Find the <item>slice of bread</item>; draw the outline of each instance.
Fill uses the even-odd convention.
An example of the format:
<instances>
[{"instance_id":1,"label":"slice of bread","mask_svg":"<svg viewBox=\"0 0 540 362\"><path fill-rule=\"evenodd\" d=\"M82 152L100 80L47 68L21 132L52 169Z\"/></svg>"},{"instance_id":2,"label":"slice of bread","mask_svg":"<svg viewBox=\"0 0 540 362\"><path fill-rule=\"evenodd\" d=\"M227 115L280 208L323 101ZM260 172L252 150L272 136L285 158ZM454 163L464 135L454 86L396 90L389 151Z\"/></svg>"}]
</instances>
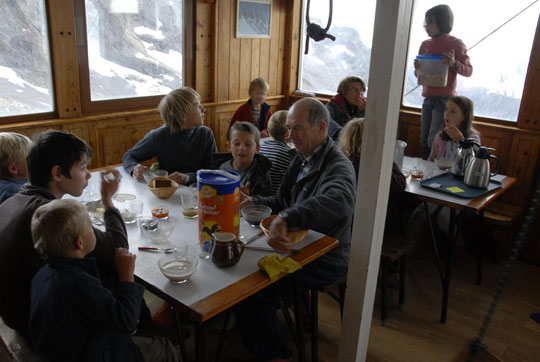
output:
<instances>
[{"instance_id":1,"label":"slice of bread","mask_svg":"<svg viewBox=\"0 0 540 362\"><path fill-rule=\"evenodd\" d=\"M172 185L171 180L157 179L155 179L154 182L154 187L156 188L171 187Z\"/></svg>"}]
</instances>

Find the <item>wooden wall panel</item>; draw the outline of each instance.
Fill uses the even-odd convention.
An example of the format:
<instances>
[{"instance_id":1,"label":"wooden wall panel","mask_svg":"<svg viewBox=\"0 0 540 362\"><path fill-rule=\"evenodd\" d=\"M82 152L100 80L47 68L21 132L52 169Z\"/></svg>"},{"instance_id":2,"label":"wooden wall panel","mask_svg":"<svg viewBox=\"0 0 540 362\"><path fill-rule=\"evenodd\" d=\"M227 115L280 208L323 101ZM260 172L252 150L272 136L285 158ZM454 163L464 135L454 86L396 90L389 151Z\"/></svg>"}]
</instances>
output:
<instances>
[{"instance_id":1,"label":"wooden wall panel","mask_svg":"<svg viewBox=\"0 0 540 362\"><path fill-rule=\"evenodd\" d=\"M504 196L504 200L518 205L523 204L527 205L531 197L532 187L535 182L536 165L538 164L538 158L540 155L540 137L532 135L522 134L516 134L513 136L511 152L509 156L511 162L508 169L508 175L518 178L516 184Z\"/></svg>"},{"instance_id":2,"label":"wooden wall panel","mask_svg":"<svg viewBox=\"0 0 540 362\"><path fill-rule=\"evenodd\" d=\"M56 106L59 117L66 118L77 117L81 115L81 100L79 90L79 73L77 53L77 44L75 27L74 8L73 0L58 0L50 2L49 7L51 42L51 55L53 59Z\"/></svg>"},{"instance_id":3,"label":"wooden wall panel","mask_svg":"<svg viewBox=\"0 0 540 362\"><path fill-rule=\"evenodd\" d=\"M240 70L240 62L241 40L236 37L236 1L230 1L231 5L230 18L231 28L230 26L228 37L230 38L229 43L229 92L228 100L233 100L246 97L244 95L240 95L239 90L239 86L240 80L239 76ZM228 55L226 54L220 54L220 58Z\"/></svg>"},{"instance_id":4,"label":"wooden wall panel","mask_svg":"<svg viewBox=\"0 0 540 362\"><path fill-rule=\"evenodd\" d=\"M201 96L201 102L206 102L213 101L214 94L213 73L214 66L213 47L214 43L213 34L213 26L212 9L213 5L200 2L196 2L195 14L196 18L195 27L195 88Z\"/></svg>"},{"instance_id":5,"label":"wooden wall panel","mask_svg":"<svg viewBox=\"0 0 540 362\"><path fill-rule=\"evenodd\" d=\"M280 21L279 14L280 8L279 4L283 1L278 0L273 2L272 10L271 39L270 38L269 67L268 78L267 80L270 86L270 94L273 95L277 94L278 87L278 62L275 60L279 58L279 45Z\"/></svg>"},{"instance_id":6,"label":"wooden wall panel","mask_svg":"<svg viewBox=\"0 0 540 362\"><path fill-rule=\"evenodd\" d=\"M249 84L252 79L252 73L251 69L252 61L252 45L253 39L240 39L240 64L238 76L238 98L244 98L249 96L248 94Z\"/></svg>"},{"instance_id":7,"label":"wooden wall panel","mask_svg":"<svg viewBox=\"0 0 540 362\"><path fill-rule=\"evenodd\" d=\"M251 73L250 80L259 77L261 77L260 70L260 39L253 39L251 42Z\"/></svg>"},{"instance_id":8,"label":"wooden wall panel","mask_svg":"<svg viewBox=\"0 0 540 362\"><path fill-rule=\"evenodd\" d=\"M235 23L230 21L231 19L231 14L234 10L231 7L232 1L218 1L217 4L218 9L217 10L218 32L217 36L218 38L217 42L218 48L217 67L217 75L216 73L218 89L216 102L229 100L229 44L231 37L231 28L235 26Z\"/></svg>"}]
</instances>

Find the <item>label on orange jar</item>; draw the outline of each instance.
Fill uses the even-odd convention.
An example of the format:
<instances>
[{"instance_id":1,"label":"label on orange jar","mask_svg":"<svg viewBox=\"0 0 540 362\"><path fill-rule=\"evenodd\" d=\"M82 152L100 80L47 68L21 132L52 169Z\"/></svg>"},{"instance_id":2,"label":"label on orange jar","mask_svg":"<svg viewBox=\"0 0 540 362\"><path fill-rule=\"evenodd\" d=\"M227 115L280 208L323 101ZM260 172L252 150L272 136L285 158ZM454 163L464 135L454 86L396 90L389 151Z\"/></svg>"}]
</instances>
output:
<instances>
[{"instance_id":1,"label":"label on orange jar","mask_svg":"<svg viewBox=\"0 0 540 362\"><path fill-rule=\"evenodd\" d=\"M239 237L240 214L239 209L241 196L240 191L240 177L237 173L221 170L200 170L197 172L198 188L199 192L198 203L199 241L202 250L210 253L213 245L213 234L217 232L230 232Z\"/></svg>"}]
</instances>

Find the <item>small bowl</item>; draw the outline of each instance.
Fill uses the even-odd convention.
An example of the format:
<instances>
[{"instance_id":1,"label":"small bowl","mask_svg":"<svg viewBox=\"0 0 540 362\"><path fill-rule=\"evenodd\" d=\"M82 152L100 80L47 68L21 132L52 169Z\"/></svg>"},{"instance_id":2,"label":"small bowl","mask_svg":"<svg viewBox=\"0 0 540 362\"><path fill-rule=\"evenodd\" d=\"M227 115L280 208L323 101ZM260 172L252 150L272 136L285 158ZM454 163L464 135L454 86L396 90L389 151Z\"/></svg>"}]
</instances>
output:
<instances>
[{"instance_id":1,"label":"small bowl","mask_svg":"<svg viewBox=\"0 0 540 362\"><path fill-rule=\"evenodd\" d=\"M137 213L129 209L125 209L121 210L121 215L123 220L125 224L131 224L136 222L137 220Z\"/></svg>"},{"instance_id":2,"label":"small bowl","mask_svg":"<svg viewBox=\"0 0 540 362\"><path fill-rule=\"evenodd\" d=\"M154 218L159 219L165 219L169 218L169 214L170 210L169 207L161 205L153 208L152 207L151 213Z\"/></svg>"},{"instance_id":3,"label":"small bowl","mask_svg":"<svg viewBox=\"0 0 540 362\"><path fill-rule=\"evenodd\" d=\"M440 168L438 169L443 169L443 170L451 168L453 164L453 160L438 158L439 159L435 159L435 164Z\"/></svg>"},{"instance_id":4,"label":"small bowl","mask_svg":"<svg viewBox=\"0 0 540 362\"><path fill-rule=\"evenodd\" d=\"M307 234L309 230L297 230L293 231L289 230L287 233L287 237L291 242L296 243L297 243L303 240ZM272 215L262 220L260 224L260 228L262 229L266 236L269 236L269 229L272 222L277 215Z\"/></svg>"},{"instance_id":5,"label":"small bowl","mask_svg":"<svg viewBox=\"0 0 540 362\"><path fill-rule=\"evenodd\" d=\"M159 198L164 199L168 199L180 186L174 181L166 177L154 177L147 185L151 192ZM163 184L167 184L171 186L162 186Z\"/></svg>"},{"instance_id":6,"label":"small bowl","mask_svg":"<svg viewBox=\"0 0 540 362\"><path fill-rule=\"evenodd\" d=\"M169 237L175 229L175 225L174 221L166 219L140 218L138 222L139 227L144 236L145 236L153 242L156 243L163 243L167 241Z\"/></svg>"},{"instance_id":7,"label":"small bowl","mask_svg":"<svg viewBox=\"0 0 540 362\"><path fill-rule=\"evenodd\" d=\"M156 177L166 177L168 176L168 172L166 170L162 170L159 169L155 170L148 170L148 172L145 172L144 175L145 182L148 184L150 181Z\"/></svg>"},{"instance_id":8,"label":"small bowl","mask_svg":"<svg viewBox=\"0 0 540 362\"><path fill-rule=\"evenodd\" d=\"M258 227L262 220L270 216L272 211L272 210L269 206L253 204L245 206L241 209L241 214L244 219L253 227Z\"/></svg>"},{"instance_id":9,"label":"small bowl","mask_svg":"<svg viewBox=\"0 0 540 362\"><path fill-rule=\"evenodd\" d=\"M158 266L163 275L169 279L172 283L179 284L184 283L192 276L196 269L198 262L198 257L192 254L184 252L177 252L169 254L162 257L158 260Z\"/></svg>"}]
</instances>

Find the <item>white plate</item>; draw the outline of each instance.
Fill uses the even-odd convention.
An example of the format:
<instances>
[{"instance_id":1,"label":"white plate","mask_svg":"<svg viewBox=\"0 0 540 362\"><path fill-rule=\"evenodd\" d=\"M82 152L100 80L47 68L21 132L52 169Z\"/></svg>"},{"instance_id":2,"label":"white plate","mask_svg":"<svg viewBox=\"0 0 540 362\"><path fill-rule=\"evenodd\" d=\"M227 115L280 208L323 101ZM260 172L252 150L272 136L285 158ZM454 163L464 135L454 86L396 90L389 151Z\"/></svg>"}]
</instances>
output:
<instances>
[{"instance_id":1,"label":"white plate","mask_svg":"<svg viewBox=\"0 0 540 362\"><path fill-rule=\"evenodd\" d=\"M126 193L118 193L114 195L113 199L117 201L123 203L123 202L132 200L136 199L136 196L132 194Z\"/></svg>"}]
</instances>

